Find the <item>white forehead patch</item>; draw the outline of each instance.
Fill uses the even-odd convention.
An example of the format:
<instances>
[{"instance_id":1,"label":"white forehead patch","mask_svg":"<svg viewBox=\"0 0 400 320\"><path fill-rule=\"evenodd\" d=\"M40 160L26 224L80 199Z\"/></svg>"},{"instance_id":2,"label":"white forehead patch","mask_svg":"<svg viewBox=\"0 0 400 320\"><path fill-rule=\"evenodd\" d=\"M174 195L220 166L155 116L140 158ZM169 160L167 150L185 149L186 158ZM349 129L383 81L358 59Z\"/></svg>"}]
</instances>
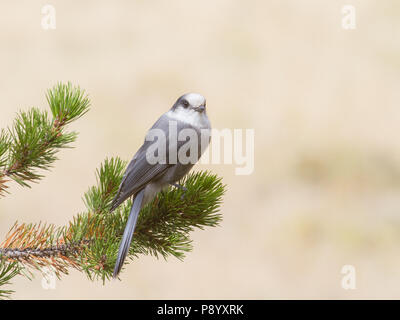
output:
<instances>
[{"instance_id":1,"label":"white forehead patch","mask_svg":"<svg viewBox=\"0 0 400 320\"><path fill-rule=\"evenodd\" d=\"M205 98L201 94L195 93L187 93L189 94L185 94L184 97L189 103L190 105L195 106L199 106L204 104L205 102Z\"/></svg>"}]
</instances>

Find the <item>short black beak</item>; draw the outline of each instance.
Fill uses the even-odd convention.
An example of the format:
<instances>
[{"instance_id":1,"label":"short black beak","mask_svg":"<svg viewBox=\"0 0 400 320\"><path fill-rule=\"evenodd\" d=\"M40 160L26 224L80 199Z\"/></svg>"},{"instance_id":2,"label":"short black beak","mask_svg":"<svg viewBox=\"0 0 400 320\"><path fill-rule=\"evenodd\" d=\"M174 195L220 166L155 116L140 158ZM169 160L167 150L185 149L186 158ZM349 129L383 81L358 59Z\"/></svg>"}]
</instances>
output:
<instances>
[{"instance_id":1,"label":"short black beak","mask_svg":"<svg viewBox=\"0 0 400 320\"><path fill-rule=\"evenodd\" d=\"M205 110L205 106L203 105L198 106L196 109L198 112L204 112Z\"/></svg>"}]
</instances>

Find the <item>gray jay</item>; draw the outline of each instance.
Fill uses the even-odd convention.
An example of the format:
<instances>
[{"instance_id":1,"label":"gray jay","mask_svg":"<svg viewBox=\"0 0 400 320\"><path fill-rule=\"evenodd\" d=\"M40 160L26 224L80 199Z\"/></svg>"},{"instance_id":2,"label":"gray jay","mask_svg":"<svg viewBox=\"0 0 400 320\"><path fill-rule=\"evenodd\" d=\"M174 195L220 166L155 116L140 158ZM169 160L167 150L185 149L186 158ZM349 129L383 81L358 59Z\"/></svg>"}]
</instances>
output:
<instances>
[{"instance_id":1,"label":"gray jay","mask_svg":"<svg viewBox=\"0 0 400 320\"><path fill-rule=\"evenodd\" d=\"M188 173L207 147L210 140L211 125L206 114L206 100L202 95L195 93L189 93L180 97L171 108L158 119L149 131L143 144L136 153L126 169L117 193L111 204L111 212L131 196L133 203L122 238L113 274L113 278L117 277L122 267L130 246L139 213L143 206L152 200L157 193L169 185L186 189L175 183Z\"/></svg>"}]
</instances>

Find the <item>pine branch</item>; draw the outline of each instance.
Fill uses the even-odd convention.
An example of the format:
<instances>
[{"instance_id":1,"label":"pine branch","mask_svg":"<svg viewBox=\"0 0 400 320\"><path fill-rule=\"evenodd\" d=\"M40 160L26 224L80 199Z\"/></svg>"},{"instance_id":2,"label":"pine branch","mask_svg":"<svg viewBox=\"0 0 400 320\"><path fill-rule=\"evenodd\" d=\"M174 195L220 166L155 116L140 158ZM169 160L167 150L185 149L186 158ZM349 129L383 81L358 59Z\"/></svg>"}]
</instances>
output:
<instances>
[{"instance_id":1,"label":"pine branch","mask_svg":"<svg viewBox=\"0 0 400 320\"><path fill-rule=\"evenodd\" d=\"M36 182L43 177L37 170L49 170L56 159L56 154L60 149L68 147L76 138L77 134L73 132L65 132L65 126L83 115L89 110L90 100L79 87L74 87L69 83L65 85L60 83L49 90L46 97L52 114L50 118L46 111L41 111L36 108L18 112L13 124L9 129L0 129L0 197L5 195L8 187L7 183L12 179L23 186L29 186L29 182ZM11 247L0 252L0 287L6 285L16 275L23 274L29 278L30 274L20 261L25 261L25 264L31 264L37 268L44 265L45 257L51 260L58 270L63 270L63 263L52 256L52 252L63 252L63 246L52 247L50 251L46 251L44 242L40 243L35 237L39 239L48 235L50 243L54 236L52 227L29 225L24 224L20 226L15 225L6 244ZM0 299L9 297L13 290L0 290ZM36 260L29 259L29 255L36 255ZM69 246L67 250L73 250Z\"/></svg>"},{"instance_id":2,"label":"pine branch","mask_svg":"<svg viewBox=\"0 0 400 320\"><path fill-rule=\"evenodd\" d=\"M29 187L29 182L36 182L44 176L37 172L37 169L49 170L56 159L56 155L59 150L63 148L69 147L70 143L75 141L77 134L74 132L65 132L64 130L66 125L79 118L89 110L90 103L88 98L79 87L74 87L69 83L66 85L59 83L53 89L49 90L46 97L52 113L52 118L49 118L47 111L41 111L36 108L31 108L28 112L20 111L17 116L11 128L7 130L2 130L0 134L0 195L4 195L6 191L8 178L12 179L22 186Z\"/></svg>"},{"instance_id":3,"label":"pine branch","mask_svg":"<svg viewBox=\"0 0 400 320\"><path fill-rule=\"evenodd\" d=\"M132 203L129 199L112 213L109 212L112 199L118 189L126 164L118 158L105 161L96 172L97 180L97 185L90 188L84 195L84 201L87 208L87 212L76 215L68 226L58 228L53 225L37 225L15 224L11 229L5 240L0 246L0 261L17 262L21 268L29 268L41 271L46 265L56 271L57 276L68 273L68 268L74 268L84 272L90 280L100 279L104 282L111 278L118 251L119 245L127 220ZM172 188L160 193L154 200L143 208L139 216L132 244L128 256L132 260L141 254L146 255L161 256L165 258L172 255L182 260L186 252L192 249L189 233L195 229L218 225L222 218L218 211L221 203L225 188L220 178L207 172L197 172L189 175L179 182L187 188L182 200L182 190Z\"/></svg>"}]
</instances>

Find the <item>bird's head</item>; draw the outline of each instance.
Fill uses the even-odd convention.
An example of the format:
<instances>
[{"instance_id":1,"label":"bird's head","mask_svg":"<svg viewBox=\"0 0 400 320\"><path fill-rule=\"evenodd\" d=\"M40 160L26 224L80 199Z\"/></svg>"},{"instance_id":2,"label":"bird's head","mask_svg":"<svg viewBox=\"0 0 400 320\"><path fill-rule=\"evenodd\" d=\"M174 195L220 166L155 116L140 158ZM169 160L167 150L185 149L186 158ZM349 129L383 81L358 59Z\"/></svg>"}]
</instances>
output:
<instances>
[{"instance_id":1,"label":"bird's head","mask_svg":"<svg viewBox=\"0 0 400 320\"><path fill-rule=\"evenodd\" d=\"M201 94L195 93L189 93L183 95L177 100L172 109L176 112L189 113L197 112L202 113L206 111L206 99Z\"/></svg>"}]
</instances>

